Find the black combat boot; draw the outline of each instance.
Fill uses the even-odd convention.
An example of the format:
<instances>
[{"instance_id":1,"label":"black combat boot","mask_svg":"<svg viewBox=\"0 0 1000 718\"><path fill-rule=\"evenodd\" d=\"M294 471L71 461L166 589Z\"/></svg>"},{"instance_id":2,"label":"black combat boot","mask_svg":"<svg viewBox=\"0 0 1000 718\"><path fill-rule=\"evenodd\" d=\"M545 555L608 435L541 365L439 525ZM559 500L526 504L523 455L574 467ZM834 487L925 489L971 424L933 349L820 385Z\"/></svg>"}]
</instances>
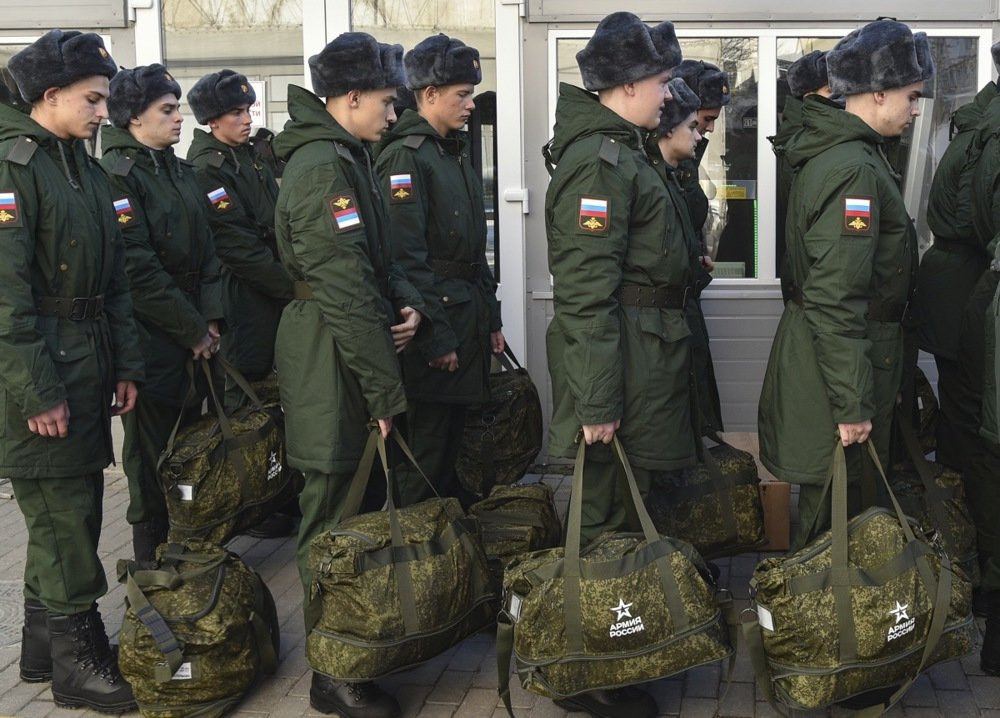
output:
<instances>
[{"instance_id":1,"label":"black combat boot","mask_svg":"<svg viewBox=\"0 0 1000 718\"><path fill-rule=\"evenodd\" d=\"M596 690L554 700L555 705L570 712L584 712L595 718L654 718L658 713L658 706L651 695L635 686L626 686L621 688Z\"/></svg>"},{"instance_id":2,"label":"black combat boot","mask_svg":"<svg viewBox=\"0 0 1000 718\"><path fill-rule=\"evenodd\" d=\"M1000 676L1000 590L993 590L987 594L987 606L986 629L980 656L981 660L981 669L984 673L995 676Z\"/></svg>"},{"instance_id":3,"label":"black combat boot","mask_svg":"<svg viewBox=\"0 0 1000 718\"><path fill-rule=\"evenodd\" d=\"M393 697L384 692L374 682L345 682L337 681L317 672L313 672L310 694L310 706L321 713L336 713L344 718L398 718L400 711L399 705Z\"/></svg>"},{"instance_id":4,"label":"black combat boot","mask_svg":"<svg viewBox=\"0 0 1000 718\"><path fill-rule=\"evenodd\" d=\"M158 518L137 523L132 525L133 541L135 560L141 562L155 562L155 552L160 543L166 541L168 529L168 522L164 519Z\"/></svg>"},{"instance_id":5,"label":"black combat boot","mask_svg":"<svg viewBox=\"0 0 1000 718\"><path fill-rule=\"evenodd\" d=\"M88 707L99 712L119 713L133 710L137 707L131 687L119 672L116 654L112 652L100 614L95 606L88 611L70 615L47 614L53 668L52 691L56 705L67 707Z\"/></svg>"},{"instance_id":6,"label":"black combat boot","mask_svg":"<svg viewBox=\"0 0 1000 718\"><path fill-rule=\"evenodd\" d=\"M47 623L47 609L41 602L33 599L24 599L24 624L22 630L22 638L20 662L20 674L21 680L31 683L51 681L52 676L52 665L50 649L49 633Z\"/></svg>"}]
</instances>

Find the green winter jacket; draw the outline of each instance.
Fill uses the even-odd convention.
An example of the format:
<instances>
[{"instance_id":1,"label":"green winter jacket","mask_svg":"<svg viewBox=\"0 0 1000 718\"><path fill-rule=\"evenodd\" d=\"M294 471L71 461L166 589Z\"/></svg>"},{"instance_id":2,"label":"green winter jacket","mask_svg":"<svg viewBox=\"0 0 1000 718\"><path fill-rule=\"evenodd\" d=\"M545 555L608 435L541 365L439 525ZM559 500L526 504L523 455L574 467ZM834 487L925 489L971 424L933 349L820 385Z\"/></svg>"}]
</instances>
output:
<instances>
[{"instance_id":1,"label":"green winter jacket","mask_svg":"<svg viewBox=\"0 0 1000 718\"><path fill-rule=\"evenodd\" d=\"M293 84L288 91L290 119L272 144L278 159L286 161L275 217L279 257L292 278L306 285L311 299L294 299L283 311L276 342L276 359L282 403L286 416L287 453L292 467L326 473L355 470L365 442L368 419L393 416L407 409L399 365L389 327L401 321L398 311L406 305L424 313L423 301L397 265L391 263L386 234L386 209L367 144L355 139L335 121L317 96ZM424 321L420 331L432 331L432 321Z\"/></svg>"},{"instance_id":2,"label":"green winter jacket","mask_svg":"<svg viewBox=\"0 0 1000 718\"><path fill-rule=\"evenodd\" d=\"M795 296L786 304L772 347L759 404L759 429L762 463L780 479L798 483L823 483L829 473L838 424L873 420L872 439L883 461L887 460L890 419L902 376L903 332L899 320L911 296L916 266L916 235L900 193L898 179L885 158L882 137L854 115L822 102L805 102L802 110L803 128L788 145L787 156L797 174L790 194L787 222L787 268Z\"/></svg>"},{"instance_id":3,"label":"green winter jacket","mask_svg":"<svg viewBox=\"0 0 1000 718\"><path fill-rule=\"evenodd\" d=\"M189 383L185 367L192 349L208 332L207 322L223 320L220 266L216 257L208 217L209 205L195 177L193 166L176 156L171 147L160 151L152 150L140 143L127 130L106 126L102 131L102 165L111 180L118 220L125 238L126 258L132 301L138 326L141 350L146 363L145 395L165 404L183 405Z\"/></svg>"},{"instance_id":4,"label":"green winter jacket","mask_svg":"<svg viewBox=\"0 0 1000 718\"><path fill-rule=\"evenodd\" d=\"M648 134L599 103L596 96L573 86L561 84L553 139L546 149L546 162L555 165L547 192L545 209L549 266L554 282L554 316L547 330L547 354L553 394L553 413L550 429L550 453L559 456L573 456L580 425L622 421L618 434L635 465L652 469L671 469L692 465L696 460L689 385L689 331L681 305L668 308L629 306L617 300L622 286L661 287L681 294L691 281L689 254L681 218L684 208L671 200L658 168L664 163L652 139L652 154L644 147ZM591 447L595 457L610 461L612 456L604 445Z\"/></svg>"},{"instance_id":5,"label":"green winter jacket","mask_svg":"<svg viewBox=\"0 0 1000 718\"><path fill-rule=\"evenodd\" d=\"M388 202L391 255L421 294L435 329L402 353L403 374L408 396L419 400L459 404L480 404L489 398L488 380L491 354L490 333L501 329L499 305L495 297L496 283L486 259L486 227L482 180L470 160L467 134L458 131L442 138L417 112L407 110L379 146L376 167ZM459 369L453 373L429 367L427 362L453 351L458 353ZM469 276L453 276L459 269L453 265L433 264L441 261L460 264L470 271Z\"/></svg>"},{"instance_id":6,"label":"green winter jacket","mask_svg":"<svg viewBox=\"0 0 1000 718\"><path fill-rule=\"evenodd\" d=\"M995 241L992 245L994 256L990 266L990 271L979 282L991 282L994 287L993 299L987 309L985 320L984 384L983 391L981 436L995 444L1000 444L1000 241Z\"/></svg>"},{"instance_id":7,"label":"green winter jacket","mask_svg":"<svg viewBox=\"0 0 1000 718\"><path fill-rule=\"evenodd\" d=\"M58 478L79 476L105 468L113 459L109 408L117 380L142 382L144 376L125 272L125 247L112 210L111 192L106 177L79 141L61 141L23 113L0 104L0 241L4 254L0 272L0 476L20 478ZM103 296L103 310L98 317L75 321L45 314L35 308L39 297L89 298ZM27 419L57 405L66 399L70 410L69 433L66 438L43 438L28 431Z\"/></svg>"},{"instance_id":8,"label":"green winter jacket","mask_svg":"<svg viewBox=\"0 0 1000 718\"><path fill-rule=\"evenodd\" d=\"M916 297L919 345L921 349L953 361L958 359L960 320L963 308L975 283L990 261L984 248L990 237L984 243L977 235L973 220L976 211L989 211L970 186L982 148L988 138L1000 125L1000 94L995 83L990 82L980 90L973 101L959 108L953 115L952 126L955 133L934 174L927 205L927 221L934 235L934 243L923 255L919 268Z\"/></svg>"},{"instance_id":9,"label":"green winter jacket","mask_svg":"<svg viewBox=\"0 0 1000 718\"><path fill-rule=\"evenodd\" d=\"M273 369L274 344L282 309L292 297L292 281L278 260L274 226L274 209L279 189L271 169L259 159L250 144L232 148L203 130L196 129L187 157L194 165L203 193L210 197L210 221L215 249L223 269L223 298L227 330L222 339L222 349L225 356L237 369L250 376L262 375Z\"/></svg>"},{"instance_id":10,"label":"green winter jacket","mask_svg":"<svg viewBox=\"0 0 1000 718\"><path fill-rule=\"evenodd\" d=\"M786 209L794 175L794 171L786 156L788 145L792 138L801 128L801 121L803 100L790 95L786 99L782 114L781 123L775 135L769 138L772 145L772 149L777 159L777 207L779 215L779 225L783 225L783 216Z\"/></svg>"},{"instance_id":11,"label":"green winter jacket","mask_svg":"<svg viewBox=\"0 0 1000 718\"><path fill-rule=\"evenodd\" d=\"M698 298L703 290L713 281L713 276L701 265L700 258L706 253L702 238L702 231L707 220L709 212L709 201L699 181L699 168L709 142L708 138L702 138L697 145L694 158L680 161L676 170L676 177L682 192L693 232L689 234L690 249L699 259L692 267L692 275L694 279L692 286L694 298Z\"/></svg>"}]
</instances>

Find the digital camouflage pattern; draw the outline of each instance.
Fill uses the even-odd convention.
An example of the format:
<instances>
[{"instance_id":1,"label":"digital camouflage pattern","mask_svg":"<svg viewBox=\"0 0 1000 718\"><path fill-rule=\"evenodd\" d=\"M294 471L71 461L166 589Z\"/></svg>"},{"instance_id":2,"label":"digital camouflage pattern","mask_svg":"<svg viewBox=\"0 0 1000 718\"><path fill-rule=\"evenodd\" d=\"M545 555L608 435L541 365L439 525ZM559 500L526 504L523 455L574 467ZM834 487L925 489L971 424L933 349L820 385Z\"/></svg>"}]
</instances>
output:
<instances>
[{"instance_id":1,"label":"digital camouflage pattern","mask_svg":"<svg viewBox=\"0 0 1000 718\"><path fill-rule=\"evenodd\" d=\"M505 567L516 558L533 551L557 546L560 542L562 532L552 488L546 484L540 482L532 484L511 486L496 486L490 493L489 497L472 505L469 510L470 515L475 516L480 522L483 546L488 562L494 590L500 595Z\"/></svg>"},{"instance_id":2,"label":"digital camouflage pattern","mask_svg":"<svg viewBox=\"0 0 1000 718\"><path fill-rule=\"evenodd\" d=\"M914 390L916 405L917 423L915 427L920 445L925 455L930 453L936 449L936 434L939 408L939 404L933 388L923 371L916 366L914 378Z\"/></svg>"},{"instance_id":3,"label":"digital camouflage pattern","mask_svg":"<svg viewBox=\"0 0 1000 718\"><path fill-rule=\"evenodd\" d=\"M565 608L564 547L542 550L515 560L508 568L504 579L504 618L514 624L514 660L523 688L542 695L557 697L603 688L631 685L664 677L692 667L724 659L733 652L720 608L715 602L704 563L690 545L664 537L651 545L639 534L606 534L581 552L580 625L568 625ZM569 635L582 636L583 652L569 653ZM671 572L662 582L656 561L662 555ZM665 594L664 583L677 585Z\"/></svg>"},{"instance_id":4,"label":"digital camouflage pattern","mask_svg":"<svg viewBox=\"0 0 1000 718\"><path fill-rule=\"evenodd\" d=\"M398 550L392 543L389 511L367 513L345 519L333 530L317 535L309 547L309 567L315 577L307 615L306 655L311 668L335 679L348 681L371 680L418 664L437 655L493 620L494 595L490 589L487 566L480 542L478 522L464 516L457 498L430 499L396 511L404 544ZM318 619L311 630L308 624L310 614ZM411 578L412 590L406 589L407 573ZM406 556L394 563L393 554ZM412 609L413 621L406 618Z\"/></svg>"},{"instance_id":5,"label":"digital camouflage pattern","mask_svg":"<svg viewBox=\"0 0 1000 718\"><path fill-rule=\"evenodd\" d=\"M538 392L526 369L519 367L491 373L489 379L490 402L468 408L462 446L456 459L456 472L463 487L474 494L486 496L494 485L510 485L521 479L542 447L542 414Z\"/></svg>"},{"instance_id":6,"label":"digital camouflage pattern","mask_svg":"<svg viewBox=\"0 0 1000 718\"><path fill-rule=\"evenodd\" d=\"M677 471L654 472L652 486L646 501L646 506L658 531L663 534L689 542L706 558L734 555L761 547L766 542L757 466L752 454L722 443L707 450L719 468L719 474L714 474L706 464Z\"/></svg>"},{"instance_id":7,"label":"digital camouflage pattern","mask_svg":"<svg viewBox=\"0 0 1000 718\"><path fill-rule=\"evenodd\" d=\"M279 631L273 599L262 579L235 555L212 543L190 542L183 546L162 544L158 550L158 568L174 578L174 588L159 584L153 571L141 570L132 562L119 561L119 581L126 584L131 577L158 614L162 616L184 654L180 667L172 676L165 657L138 616L136 607L127 600L120 636L119 663L122 674L132 686L142 715L151 718L219 718L236 705L263 671L273 672L279 643Z\"/></svg>"},{"instance_id":8,"label":"digital camouflage pattern","mask_svg":"<svg viewBox=\"0 0 1000 718\"><path fill-rule=\"evenodd\" d=\"M857 659L841 660L841 641L833 589L827 585L832 562L831 533L827 531L795 554L764 560L758 565L751 580L751 593L758 607L758 616L769 614L774 629L760 628L773 691L780 702L795 708L816 709L872 689L902 684L914 675L919 666L934 606L914 562L914 554L926 551L934 577L940 576L942 561L938 549L918 540L906 555L907 541L896 515L883 508L870 508L848 522L848 562L852 569L850 593L853 607L853 633L857 642ZM971 612L971 583L960 569L952 568L950 601L943 634L926 666L969 653L975 647L977 631ZM819 590L806 590L802 583L823 578L827 579Z\"/></svg>"}]
</instances>

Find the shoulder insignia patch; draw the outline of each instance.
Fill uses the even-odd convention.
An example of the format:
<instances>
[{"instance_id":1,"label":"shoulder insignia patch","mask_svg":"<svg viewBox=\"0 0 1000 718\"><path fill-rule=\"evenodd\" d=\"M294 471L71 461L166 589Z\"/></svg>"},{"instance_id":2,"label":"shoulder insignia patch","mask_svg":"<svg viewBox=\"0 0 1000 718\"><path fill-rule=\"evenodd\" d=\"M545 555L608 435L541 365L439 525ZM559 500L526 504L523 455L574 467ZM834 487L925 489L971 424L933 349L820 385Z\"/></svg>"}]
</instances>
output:
<instances>
[{"instance_id":1,"label":"shoulder insignia patch","mask_svg":"<svg viewBox=\"0 0 1000 718\"><path fill-rule=\"evenodd\" d=\"M580 229L589 234L607 237L610 220L610 208L608 198L592 197L581 197L579 205L579 212L578 225Z\"/></svg>"},{"instance_id":2,"label":"shoulder insignia patch","mask_svg":"<svg viewBox=\"0 0 1000 718\"><path fill-rule=\"evenodd\" d=\"M116 213L117 221L121 226L125 226L132 222L135 217L133 208L131 206L130 201L126 196L120 199L114 200L113 205Z\"/></svg>"},{"instance_id":3,"label":"shoulder insignia patch","mask_svg":"<svg viewBox=\"0 0 1000 718\"><path fill-rule=\"evenodd\" d=\"M15 227L19 227L23 226L18 204L16 192L12 190L8 191L0 190L0 228Z\"/></svg>"},{"instance_id":4,"label":"shoulder insignia patch","mask_svg":"<svg viewBox=\"0 0 1000 718\"><path fill-rule=\"evenodd\" d=\"M866 236L872 236L871 220L872 208L872 198L868 197L849 196L844 198L844 208L843 231L847 234Z\"/></svg>"},{"instance_id":5,"label":"shoulder insignia patch","mask_svg":"<svg viewBox=\"0 0 1000 718\"><path fill-rule=\"evenodd\" d=\"M337 233L343 232L362 227L363 223L354 196L350 193L343 193L326 198Z\"/></svg>"},{"instance_id":6,"label":"shoulder insignia patch","mask_svg":"<svg viewBox=\"0 0 1000 718\"><path fill-rule=\"evenodd\" d=\"M394 174L390 176L390 185L389 189L390 201L394 203L408 202L413 200L413 190L411 174L405 173L403 174Z\"/></svg>"},{"instance_id":7,"label":"shoulder insignia patch","mask_svg":"<svg viewBox=\"0 0 1000 718\"><path fill-rule=\"evenodd\" d=\"M211 205L216 212L225 212L232 209L233 202L224 186L219 187L207 193L207 197Z\"/></svg>"}]
</instances>

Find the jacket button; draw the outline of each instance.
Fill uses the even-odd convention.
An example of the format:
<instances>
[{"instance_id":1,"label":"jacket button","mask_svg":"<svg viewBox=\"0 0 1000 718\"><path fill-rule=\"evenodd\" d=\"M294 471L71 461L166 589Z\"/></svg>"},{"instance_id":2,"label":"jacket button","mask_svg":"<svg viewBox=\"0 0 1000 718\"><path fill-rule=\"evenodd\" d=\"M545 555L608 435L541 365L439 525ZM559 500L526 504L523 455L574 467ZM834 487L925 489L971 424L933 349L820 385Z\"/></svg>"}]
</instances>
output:
<instances>
[{"instance_id":1,"label":"jacket button","mask_svg":"<svg viewBox=\"0 0 1000 718\"><path fill-rule=\"evenodd\" d=\"M66 272L64 271L68 271L69 267L65 262L61 263L59 267L61 271Z\"/></svg>"},{"instance_id":2,"label":"jacket button","mask_svg":"<svg viewBox=\"0 0 1000 718\"><path fill-rule=\"evenodd\" d=\"M885 357L883 361L886 366L890 366L892 362L891 358L889 357Z\"/></svg>"},{"instance_id":3,"label":"jacket button","mask_svg":"<svg viewBox=\"0 0 1000 718\"><path fill-rule=\"evenodd\" d=\"M79 242L75 239L74 239L69 242L69 246L72 247L76 247L78 243Z\"/></svg>"},{"instance_id":4,"label":"jacket button","mask_svg":"<svg viewBox=\"0 0 1000 718\"><path fill-rule=\"evenodd\" d=\"M454 216L458 217L460 213L459 210L455 210L454 212Z\"/></svg>"},{"instance_id":5,"label":"jacket button","mask_svg":"<svg viewBox=\"0 0 1000 718\"><path fill-rule=\"evenodd\" d=\"M65 357L66 355L66 354L65 350L59 350L59 355Z\"/></svg>"},{"instance_id":6,"label":"jacket button","mask_svg":"<svg viewBox=\"0 0 1000 718\"><path fill-rule=\"evenodd\" d=\"M442 302L444 303L448 303L450 300L449 296L443 296L442 298Z\"/></svg>"}]
</instances>

